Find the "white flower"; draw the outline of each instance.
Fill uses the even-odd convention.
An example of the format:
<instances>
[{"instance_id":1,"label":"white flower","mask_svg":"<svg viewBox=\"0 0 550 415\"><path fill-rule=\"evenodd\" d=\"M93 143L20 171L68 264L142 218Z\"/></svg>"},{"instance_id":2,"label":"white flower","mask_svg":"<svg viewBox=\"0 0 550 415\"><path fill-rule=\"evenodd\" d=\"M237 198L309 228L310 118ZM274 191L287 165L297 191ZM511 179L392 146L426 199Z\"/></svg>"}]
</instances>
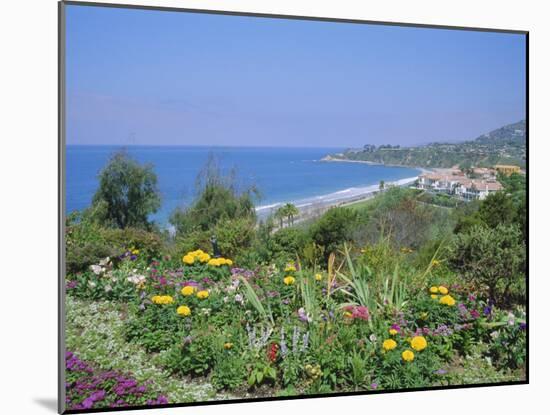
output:
<instances>
[{"instance_id":1,"label":"white flower","mask_svg":"<svg viewBox=\"0 0 550 415\"><path fill-rule=\"evenodd\" d=\"M104 292L108 292L112 291L112 287L109 285L105 285L104 290L106 291Z\"/></svg>"},{"instance_id":2,"label":"white flower","mask_svg":"<svg viewBox=\"0 0 550 415\"><path fill-rule=\"evenodd\" d=\"M377 341L377 336L375 334L371 334L369 337L369 340L374 343Z\"/></svg>"},{"instance_id":3,"label":"white flower","mask_svg":"<svg viewBox=\"0 0 550 415\"><path fill-rule=\"evenodd\" d=\"M109 265L110 261L110 257L105 257L107 258L102 259L99 263L100 266L104 266Z\"/></svg>"},{"instance_id":4,"label":"white flower","mask_svg":"<svg viewBox=\"0 0 550 415\"><path fill-rule=\"evenodd\" d=\"M499 337L499 333L498 331L494 331L490 333L490 335L493 339L497 339Z\"/></svg>"},{"instance_id":5,"label":"white flower","mask_svg":"<svg viewBox=\"0 0 550 415\"><path fill-rule=\"evenodd\" d=\"M237 303L241 303L241 305L244 301L243 297L241 296L243 295L237 294L235 296L235 300Z\"/></svg>"},{"instance_id":6,"label":"white flower","mask_svg":"<svg viewBox=\"0 0 550 415\"><path fill-rule=\"evenodd\" d=\"M97 265L91 265L90 268L94 274L98 275L102 273L103 269L101 266Z\"/></svg>"},{"instance_id":7,"label":"white flower","mask_svg":"<svg viewBox=\"0 0 550 415\"><path fill-rule=\"evenodd\" d=\"M91 289L92 288L96 287L96 282L95 282L91 280L88 281L88 285Z\"/></svg>"},{"instance_id":8,"label":"white flower","mask_svg":"<svg viewBox=\"0 0 550 415\"><path fill-rule=\"evenodd\" d=\"M131 275L127 277L127 281L128 281L136 285L145 282L146 278L146 277L142 275L132 274Z\"/></svg>"}]
</instances>

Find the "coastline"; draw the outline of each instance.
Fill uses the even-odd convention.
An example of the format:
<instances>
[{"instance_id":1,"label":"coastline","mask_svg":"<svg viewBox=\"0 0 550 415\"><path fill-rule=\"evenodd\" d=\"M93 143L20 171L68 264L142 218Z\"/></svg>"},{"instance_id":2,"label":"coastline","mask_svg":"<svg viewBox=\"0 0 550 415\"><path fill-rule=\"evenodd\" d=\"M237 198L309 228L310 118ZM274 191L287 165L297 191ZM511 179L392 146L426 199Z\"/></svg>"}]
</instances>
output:
<instances>
[{"instance_id":1,"label":"coastline","mask_svg":"<svg viewBox=\"0 0 550 415\"><path fill-rule=\"evenodd\" d=\"M328 155L319 160L321 162L337 162L354 163L358 163L371 165L391 167L396 167L411 168L421 170L422 174L429 173L433 173L434 170L419 166L404 165L396 164L391 164L381 163L363 160L355 160L339 158L333 157Z\"/></svg>"},{"instance_id":2,"label":"coastline","mask_svg":"<svg viewBox=\"0 0 550 415\"><path fill-rule=\"evenodd\" d=\"M293 203L298 209L300 213L296 218L294 222L295 224L315 218L321 215L329 209L333 207L345 207L371 199L381 192L378 184L362 187L350 188L324 195L294 201L274 203L269 205L256 207L256 212L260 220L265 219L274 213L280 207L287 203ZM385 186L390 187L395 186L404 187L409 186L418 179L419 175L385 183Z\"/></svg>"}]
</instances>

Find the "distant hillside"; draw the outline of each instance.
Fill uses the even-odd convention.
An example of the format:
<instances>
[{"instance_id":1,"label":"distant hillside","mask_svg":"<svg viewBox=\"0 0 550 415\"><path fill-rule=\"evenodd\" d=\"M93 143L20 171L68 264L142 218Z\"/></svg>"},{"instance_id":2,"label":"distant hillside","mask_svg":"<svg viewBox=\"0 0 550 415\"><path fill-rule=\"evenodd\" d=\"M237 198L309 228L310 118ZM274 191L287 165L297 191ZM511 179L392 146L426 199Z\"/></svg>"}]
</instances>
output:
<instances>
[{"instance_id":1,"label":"distant hillside","mask_svg":"<svg viewBox=\"0 0 550 415\"><path fill-rule=\"evenodd\" d=\"M363 161L391 165L426 167L440 167L447 168L455 166L466 167L490 167L496 164L508 164L517 165L524 168L526 161L526 144L525 119L516 123L507 125L480 136L474 140L460 143L432 143L424 146L412 147L405 147L386 145L376 146L367 144L361 149L349 149L343 153L327 155L326 160L346 160Z\"/></svg>"},{"instance_id":2,"label":"distant hillside","mask_svg":"<svg viewBox=\"0 0 550 415\"><path fill-rule=\"evenodd\" d=\"M516 145L525 146L526 137L525 133L526 129L526 124L525 119L514 124L510 124L480 136L475 141L479 143L488 144L497 142L502 144L506 143L512 145Z\"/></svg>"}]
</instances>

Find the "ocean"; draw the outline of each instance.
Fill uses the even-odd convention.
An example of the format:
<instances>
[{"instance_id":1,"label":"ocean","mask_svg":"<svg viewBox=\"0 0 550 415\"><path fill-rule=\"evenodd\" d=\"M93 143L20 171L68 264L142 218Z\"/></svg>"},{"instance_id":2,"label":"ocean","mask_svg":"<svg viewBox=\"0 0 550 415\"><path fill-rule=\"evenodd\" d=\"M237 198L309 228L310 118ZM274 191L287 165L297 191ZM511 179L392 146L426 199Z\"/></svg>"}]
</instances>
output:
<instances>
[{"instance_id":1,"label":"ocean","mask_svg":"<svg viewBox=\"0 0 550 415\"><path fill-rule=\"evenodd\" d=\"M214 155L225 174L235 168L237 184L243 188L254 185L262 196L256 202L258 214L263 217L273 211L279 204L291 202L302 208L319 203L330 203L352 199L377 189L381 180L402 184L412 180L419 174L419 169L341 162L320 162L324 156L344 150L332 148L221 147L181 146L129 146L124 148L129 155L141 163L151 163L157 175L161 198L161 209L150 218L161 224L167 224L170 213L177 207L188 206L196 196L195 185L197 176L207 162L209 155ZM122 148L118 146L82 146L68 145L66 152L66 213L88 208L98 185L98 175L113 153Z\"/></svg>"}]
</instances>

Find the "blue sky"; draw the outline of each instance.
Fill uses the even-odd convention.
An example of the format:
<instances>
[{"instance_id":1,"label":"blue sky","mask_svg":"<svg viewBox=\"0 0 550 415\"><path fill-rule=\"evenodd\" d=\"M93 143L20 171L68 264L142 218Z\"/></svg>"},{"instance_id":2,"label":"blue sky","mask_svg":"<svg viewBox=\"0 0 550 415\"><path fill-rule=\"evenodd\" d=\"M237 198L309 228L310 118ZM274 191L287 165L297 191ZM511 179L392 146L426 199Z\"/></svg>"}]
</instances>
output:
<instances>
[{"instance_id":1,"label":"blue sky","mask_svg":"<svg viewBox=\"0 0 550 415\"><path fill-rule=\"evenodd\" d=\"M525 35L465 31L212 15L68 5L67 10L67 143L72 144L225 145L347 147L386 143L406 145L470 139L495 128L525 118Z\"/></svg>"}]
</instances>

